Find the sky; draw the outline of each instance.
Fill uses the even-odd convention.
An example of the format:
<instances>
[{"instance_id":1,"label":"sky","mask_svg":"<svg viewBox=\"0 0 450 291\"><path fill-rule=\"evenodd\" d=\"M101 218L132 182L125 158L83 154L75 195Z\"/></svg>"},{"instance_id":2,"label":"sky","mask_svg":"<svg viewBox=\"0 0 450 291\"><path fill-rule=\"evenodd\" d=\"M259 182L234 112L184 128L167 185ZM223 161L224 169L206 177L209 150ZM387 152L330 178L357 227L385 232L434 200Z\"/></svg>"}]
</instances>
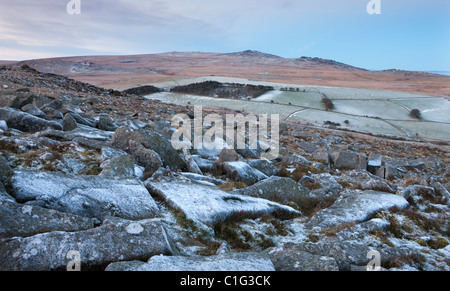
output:
<instances>
[{"instance_id":1,"label":"sky","mask_svg":"<svg viewBox=\"0 0 450 291\"><path fill-rule=\"evenodd\" d=\"M0 60L18 60L70 56L99 55L125 55L158 53L171 51L236 52L251 49L288 58L298 58L304 56L330 59L371 70L396 69L419 71L450 71L450 0L379 0L381 14L369 14L366 9L370 0L157 0L0 0ZM68 14L67 5L79 1L81 14Z\"/></svg>"}]
</instances>

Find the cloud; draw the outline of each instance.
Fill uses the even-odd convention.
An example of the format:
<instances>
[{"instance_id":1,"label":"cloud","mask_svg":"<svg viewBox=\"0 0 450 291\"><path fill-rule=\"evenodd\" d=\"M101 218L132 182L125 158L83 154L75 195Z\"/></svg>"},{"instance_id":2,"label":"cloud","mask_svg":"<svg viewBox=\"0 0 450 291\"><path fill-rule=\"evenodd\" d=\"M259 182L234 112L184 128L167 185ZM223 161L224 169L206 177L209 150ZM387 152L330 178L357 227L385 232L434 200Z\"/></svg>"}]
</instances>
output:
<instances>
[{"instance_id":1,"label":"cloud","mask_svg":"<svg viewBox=\"0 0 450 291\"><path fill-rule=\"evenodd\" d=\"M0 3L0 42L9 44L9 55L12 49L24 52L28 47L34 56L39 49L46 55L52 51L56 56L67 52L95 54L120 54L145 53L168 50L205 50L219 48L223 50L253 44L252 36L260 36L285 24L293 25L300 20L324 11L323 0L312 1L292 0L230 0L226 1L202 0L176 0L164 1L152 0L148 1L136 0L81 0L81 15L69 15L66 11L66 6L69 0L17 0ZM7 58L6 53L0 52L0 58Z\"/></svg>"},{"instance_id":2,"label":"cloud","mask_svg":"<svg viewBox=\"0 0 450 291\"><path fill-rule=\"evenodd\" d=\"M88 51L99 54L146 52L173 45L177 42L187 44L201 41L201 39L220 39L218 35L225 36L222 30L201 18L197 18L177 10L174 2L169 5L165 2L157 1L147 1L121 0L111 1L101 0L93 1L81 0L81 15L69 15L66 11L66 4L70 1L40 0L42 1L19 0L0 4L0 42L12 44L9 47L25 50L28 46L32 51L40 48L44 51L52 49L56 52L72 49L74 51ZM4 58L0 50L0 59Z\"/></svg>"}]
</instances>

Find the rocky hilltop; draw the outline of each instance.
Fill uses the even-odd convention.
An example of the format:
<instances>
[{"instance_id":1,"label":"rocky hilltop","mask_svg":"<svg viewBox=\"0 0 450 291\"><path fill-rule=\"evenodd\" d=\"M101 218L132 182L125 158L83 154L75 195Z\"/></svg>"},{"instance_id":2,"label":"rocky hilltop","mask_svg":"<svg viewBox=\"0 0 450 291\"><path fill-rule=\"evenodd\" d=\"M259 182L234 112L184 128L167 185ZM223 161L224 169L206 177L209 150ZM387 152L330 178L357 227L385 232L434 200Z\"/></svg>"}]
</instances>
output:
<instances>
[{"instance_id":1,"label":"rocky hilltop","mask_svg":"<svg viewBox=\"0 0 450 291\"><path fill-rule=\"evenodd\" d=\"M332 271L365 270L379 259L381 270L450 270L450 188L449 147L442 145L392 140L354 133L290 123L281 123L280 157L273 161L261 159L261 149L176 151L171 145L170 138L175 129L169 123L175 114L193 115L193 108L165 104L125 92L104 89L57 75L39 72L27 66L3 67L0 71L0 270L65 270L74 267L73 258L79 257L81 270L257 270L323 270ZM221 110L213 110L218 114L231 113Z\"/></svg>"}]
</instances>

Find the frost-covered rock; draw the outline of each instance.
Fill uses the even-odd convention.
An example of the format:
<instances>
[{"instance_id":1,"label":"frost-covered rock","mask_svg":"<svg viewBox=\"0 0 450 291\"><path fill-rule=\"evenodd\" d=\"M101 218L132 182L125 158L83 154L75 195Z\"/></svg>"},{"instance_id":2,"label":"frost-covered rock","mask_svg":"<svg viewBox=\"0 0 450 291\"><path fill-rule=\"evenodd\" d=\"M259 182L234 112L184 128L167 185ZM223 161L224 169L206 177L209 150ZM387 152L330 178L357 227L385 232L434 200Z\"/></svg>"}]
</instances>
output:
<instances>
[{"instance_id":1,"label":"frost-covered rock","mask_svg":"<svg viewBox=\"0 0 450 291\"><path fill-rule=\"evenodd\" d=\"M224 183L222 180L207 176L197 174L193 173L181 173L181 175L182 175L190 180L195 183L202 184L209 186L218 186L224 184Z\"/></svg>"},{"instance_id":2,"label":"frost-covered rock","mask_svg":"<svg viewBox=\"0 0 450 291\"><path fill-rule=\"evenodd\" d=\"M362 154L348 150L338 149L340 150L333 150L329 152L330 159L333 163L335 168L340 169L352 169L367 170L367 157Z\"/></svg>"},{"instance_id":3,"label":"frost-covered rock","mask_svg":"<svg viewBox=\"0 0 450 291\"><path fill-rule=\"evenodd\" d=\"M2 182L0 182L0 201L3 200L12 201L10 202L15 202L14 198L8 194Z\"/></svg>"},{"instance_id":4,"label":"frost-covered rock","mask_svg":"<svg viewBox=\"0 0 450 291\"><path fill-rule=\"evenodd\" d=\"M319 256L331 257L336 260L340 271L348 271L356 269L366 270L367 265L373 258L372 256L368 256L369 252L374 251L374 250L379 252L382 265L400 258L408 257L417 252L416 250L405 247L396 247L374 248L363 243L340 241L333 241L331 242L317 242L319 243L307 242L295 243L295 249L298 251L304 251ZM362 268L354 268L357 266Z\"/></svg>"},{"instance_id":5,"label":"frost-covered rock","mask_svg":"<svg viewBox=\"0 0 450 291\"><path fill-rule=\"evenodd\" d=\"M241 161L236 161L234 162L227 162L223 163L223 168L229 177L234 180L243 182L248 183L254 183L268 178L268 176L257 170L253 168L246 163Z\"/></svg>"},{"instance_id":6,"label":"frost-covered rock","mask_svg":"<svg viewBox=\"0 0 450 291\"><path fill-rule=\"evenodd\" d=\"M62 130L62 126L60 123L53 121L49 121L32 115L25 112L20 111L10 108L0 108L0 120L5 120L8 126L15 129L26 132L35 132L44 130L48 128Z\"/></svg>"},{"instance_id":7,"label":"frost-covered rock","mask_svg":"<svg viewBox=\"0 0 450 291\"><path fill-rule=\"evenodd\" d=\"M5 183L9 181L13 174L13 171L10 166L8 162L4 156L0 153L0 182Z\"/></svg>"},{"instance_id":8,"label":"frost-covered rock","mask_svg":"<svg viewBox=\"0 0 450 291\"><path fill-rule=\"evenodd\" d=\"M144 167L146 171L154 172L161 168L163 164L161 157L154 151L150 149L145 148L140 142L133 140L129 140L129 151L136 161L136 163Z\"/></svg>"},{"instance_id":9,"label":"frost-covered rock","mask_svg":"<svg viewBox=\"0 0 450 291\"><path fill-rule=\"evenodd\" d=\"M221 153L223 149L227 148L227 144L226 141L221 138L217 138L214 142L210 142L204 141L201 145L203 146L200 148L194 149L194 154L200 155L203 158L211 158L218 157Z\"/></svg>"},{"instance_id":10,"label":"frost-covered rock","mask_svg":"<svg viewBox=\"0 0 450 291\"><path fill-rule=\"evenodd\" d=\"M23 111L37 117L45 118L46 117L45 113L34 105L32 104L28 104L23 107L22 106L22 111Z\"/></svg>"},{"instance_id":11,"label":"frost-covered rock","mask_svg":"<svg viewBox=\"0 0 450 291\"><path fill-rule=\"evenodd\" d=\"M0 130L6 131L8 130L8 126L6 122L7 121L1 120L0 121Z\"/></svg>"},{"instance_id":12,"label":"frost-covered rock","mask_svg":"<svg viewBox=\"0 0 450 291\"><path fill-rule=\"evenodd\" d=\"M184 212L187 218L196 221L203 223L209 226L213 226L225 220L229 217L235 214L252 217L269 213L290 216L296 216L301 214L290 207L278 204L267 200L239 195L233 195L221 190L201 185L179 182L159 182L147 181L146 185L152 195L158 196L162 198L171 206Z\"/></svg>"},{"instance_id":13,"label":"frost-covered rock","mask_svg":"<svg viewBox=\"0 0 450 291\"><path fill-rule=\"evenodd\" d=\"M135 168L134 159L128 155L124 155L122 156L117 156L108 161L106 166L103 169L100 175L106 177L129 178L133 178L135 175Z\"/></svg>"},{"instance_id":14,"label":"frost-covered rock","mask_svg":"<svg viewBox=\"0 0 450 291\"><path fill-rule=\"evenodd\" d=\"M296 244L288 243L278 248L271 248L265 251L270 257L277 271L339 271L338 265L335 259L331 257L319 255L315 255L305 251L299 249L299 248Z\"/></svg>"},{"instance_id":15,"label":"frost-covered rock","mask_svg":"<svg viewBox=\"0 0 450 291\"><path fill-rule=\"evenodd\" d=\"M221 165L225 162L232 162L237 161L239 160L239 156L235 150L234 149L230 149L224 148L220 153L218 157L217 163L220 165Z\"/></svg>"},{"instance_id":16,"label":"frost-covered rock","mask_svg":"<svg viewBox=\"0 0 450 291\"><path fill-rule=\"evenodd\" d=\"M420 204L437 203L442 202L442 198L438 195L436 195L436 190L432 187L420 185L412 185L405 188L399 187L397 194L400 195L409 201L413 201L412 204Z\"/></svg>"},{"instance_id":17,"label":"frost-covered rock","mask_svg":"<svg viewBox=\"0 0 450 291\"><path fill-rule=\"evenodd\" d=\"M435 189L437 194L438 193L442 198L442 203L447 203L445 204L450 205L450 193L446 188L445 186L438 182L434 182L432 185Z\"/></svg>"},{"instance_id":18,"label":"frost-covered rock","mask_svg":"<svg viewBox=\"0 0 450 291\"><path fill-rule=\"evenodd\" d=\"M192 159L196 164L198 167L202 172L203 173L210 173L216 171L217 167L217 165L215 161L213 160L205 159L198 155L191 155Z\"/></svg>"},{"instance_id":19,"label":"frost-covered rock","mask_svg":"<svg viewBox=\"0 0 450 291\"><path fill-rule=\"evenodd\" d=\"M195 256L191 257L177 256L154 256L146 263L136 261L132 262L124 262L114 263L108 266L106 271L217 271L276 271L269 257L265 254L251 253L236 253L234 254L229 254L205 257Z\"/></svg>"},{"instance_id":20,"label":"frost-covered rock","mask_svg":"<svg viewBox=\"0 0 450 291\"><path fill-rule=\"evenodd\" d=\"M96 123L94 119L88 118L82 117L82 116L76 113L70 112L72 113L69 113L73 119L78 123L76 124L84 125L89 127L94 128L96 127Z\"/></svg>"},{"instance_id":21,"label":"frost-covered rock","mask_svg":"<svg viewBox=\"0 0 450 291\"><path fill-rule=\"evenodd\" d=\"M296 182L291 178L273 176L249 187L243 188L236 191L239 194L266 199L274 201L281 201L282 203L295 202L300 202L304 199L308 198L310 193L309 189L301 185Z\"/></svg>"},{"instance_id":22,"label":"frost-covered rock","mask_svg":"<svg viewBox=\"0 0 450 291\"><path fill-rule=\"evenodd\" d=\"M0 271L38 271L65 270L73 257L68 256L72 250L79 253L80 257L81 270L97 270L103 268L112 262L132 260L147 260L151 257L160 254L169 255L173 253L166 231L159 219L151 219L138 221L114 220L105 220L100 227L83 231L71 232L51 232L24 238L14 238L0 244Z\"/></svg>"},{"instance_id":23,"label":"frost-covered rock","mask_svg":"<svg viewBox=\"0 0 450 291\"><path fill-rule=\"evenodd\" d=\"M299 154L287 154L283 156L282 157L282 163L287 165L290 166L297 167L301 166L304 167L309 166L313 163L309 161L304 157Z\"/></svg>"},{"instance_id":24,"label":"frost-covered rock","mask_svg":"<svg viewBox=\"0 0 450 291\"><path fill-rule=\"evenodd\" d=\"M264 159L249 159L251 160L246 160L246 163L250 165L253 168L258 170L263 173L269 177L276 175L280 172L281 169L273 164L272 162Z\"/></svg>"},{"instance_id":25,"label":"frost-covered rock","mask_svg":"<svg viewBox=\"0 0 450 291\"><path fill-rule=\"evenodd\" d=\"M315 184L316 184L320 185L322 190L326 193L330 193L333 195L331 196L336 196L343 188L330 173L323 173L321 174L314 174L310 176L303 176L299 183L303 185L308 187L308 185Z\"/></svg>"},{"instance_id":26,"label":"frost-covered rock","mask_svg":"<svg viewBox=\"0 0 450 291\"><path fill-rule=\"evenodd\" d=\"M384 181L380 180L376 180L374 179L365 182L361 184L361 189L364 190L373 190L383 192L392 193L396 193L396 191L389 185Z\"/></svg>"},{"instance_id":27,"label":"frost-covered rock","mask_svg":"<svg viewBox=\"0 0 450 291\"><path fill-rule=\"evenodd\" d=\"M93 217L101 219L107 216L112 216L135 220L155 217L158 213L158 208L146 189L140 181L129 179L123 179L119 180L97 176L71 176L57 173L38 171L16 171L12 179L12 185L14 189L13 194L17 201L42 206L60 211L88 217Z\"/></svg>"},{"instance_id":28,"label":"frost-covered rock","mask_svg":"<svg viewBox=\"0 0 450 291\"><path fill-rule=\"evenodd\" d=\"M133 155L133 147L130 147L130 141L135 141L141 143L144 148L152 150L158 154L165 166L174 169L184 169L186 165L184 161L179 154L173 147L168 139L156 132L140 130L134 131L122 127L117 129L111 139L111 143L114 148L122 150L132 155Z\"/></svg>"},{"instance_id":29,"label":"frost-covered rock","mask_svg":"<svg viewBox=\"0 0 450 291\"><path fill-rule=\"evenodd\" d=\"M410 204L401 196L387 193L368 190L363 191L359 190L345 190L333 205L316 213L307 224L308 227L315 227L324 228L336 226L346 223L360 223L369 219L372 215L381 210L389 209L393 207L404 208Z\"/></svg>"},{"instance_id":30,"label":"frost-covered rock","mask_svg":"<svg viewBox=\"0 0 450 291\"><path fill-rule=\"evenodd\" d=\"M98 123L97 125L100 130L110 131L114 131L118 128L117 127L114 123L114 122L109 116L105 114L101 114L99 118Z\"/></svg>"},{"instance_id":31,"label":"frost-covered rock","mask_svg":"<svg viewBox=\"0 0 450 291\"><path fill-rule=\"evenodd\" d=\"M5 92L2 92L2 98L0 98L0 107L9 107L17 109L19 109L28 104L32 103L37 97L38 96L34 94L28 91L29 92L21 92L14 90L9 90Z\"/></svg>"},{"instance_id":32,"label":"frost-covered rock","mask_svg":"<svg viewBox=\"0 0 450 291\"><path fill-rule=\"evenodd\" d=\"M76 129L71 131L68 133L66 133L67 139L72 140L78 137L79 138L83 138L91 140L101 141L105 142L109 142L113 134L114 133L100 130L85 126L79 125Z\"/></svg>"},{"instance_id":33,"label":"frost-covered rock","mask_svg":"<svg viewBox=\"0 0 450 291\"><path fill-rule=\"evenodd\" d=\"M191 173L200 174L198 175L203 175L203 173L200 168L195 161L192 156L187 149L183 148L182 151L183 155L186 165L186 170Z\"/></svg>"},{"instance_id":34,"label":"frost-covered rock","mask_svg":"<svg viewBox=\"0 0 450 291\"><path fill-rule=\"evenodd\" d=\"M375 174L382 166L382 158L381 154L374 152L373 152L369 154L368 160L367 169L370 173Z\"/></svg>"},{"instance_id":35,"label":"frost-covered rock","mask_svg":"<svg viewBox=\"0 0 450 291\"><path fill-rule=\"evenodd\" d=\"M78 126L77 122L75 120L70 113L67 113L64 117L64 118L61 124L62 124L64 132L65 131L70 131L76 129Z\"/></svg>"},{"instance_id":36,"label":"frost-covered rock","mask_svg":"<svg viewBox=\"0 0 450 291\"><path fill-rule=\"evenodd\" d=\"M353 239L362 239L370 233L374 231L380 230L384 231L391 225L389 221L384 219L376 218L369 220L356 225L345 229L337 233L336 232L336 236L342 241Z\"/></svg>"},{"instance_id":37,"label":"frost-covered rock","mask_svg":"<svg viewBox=\"0 0 450 291\"><path fill-rule=\"evenodd\" d=\"M111 148L112 147L105 147L101 149L101 154L102 158L106 160L107 159L111 159L118 156L122 156L127 155L127 153L123 151Z\"/></svg>"},{"instance_id":38,"label":"frost-covered rock","mask_svg":"<svg viewBox=\"0 0 450 291\"><path fill-rule=\"evenodd\" d=\"M54 231L68 231L70 232L84 230L94 228L94 220L87 218L43 208L27 205L23 205L9 201L3 201L0 199L0 222L0 238L17 237L27 237L42 233Z\"/></svg>"}]
</instances>

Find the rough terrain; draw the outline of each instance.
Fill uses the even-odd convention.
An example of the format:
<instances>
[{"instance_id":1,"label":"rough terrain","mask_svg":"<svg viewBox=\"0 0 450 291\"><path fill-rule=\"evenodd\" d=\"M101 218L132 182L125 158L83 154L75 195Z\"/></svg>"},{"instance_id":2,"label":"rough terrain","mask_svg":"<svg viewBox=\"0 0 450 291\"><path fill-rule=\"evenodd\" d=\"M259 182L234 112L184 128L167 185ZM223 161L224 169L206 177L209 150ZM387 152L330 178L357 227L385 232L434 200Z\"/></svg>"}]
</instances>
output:
<instances>
[{"instance_id":1,"label":"rough terrain","mask_svg":"<svg viewBox=\"0 0 450 291\"><path fill-rule=\"evenodd\" d=\"M57 75L39 72L27 66L0 67L0 270L67 270L74 252L80 254L82 270L296 270L358 271L366 269L375 251L380 255L381 270L450 270L450 167L450 152L447 144L395 140L326 128L283 122L280 128L280 156L274 162L261 159L261 151L252 149L215 151L207 150L177 151L170 146L170 138L175 129L170 124L171 118L180 112L192 116L193 106L177 106L83 83ZM226 110L213 110L219 114L234 113ZM354 69L354 74L364 74L362 70Z\"/></svg>"}]
</instances>

